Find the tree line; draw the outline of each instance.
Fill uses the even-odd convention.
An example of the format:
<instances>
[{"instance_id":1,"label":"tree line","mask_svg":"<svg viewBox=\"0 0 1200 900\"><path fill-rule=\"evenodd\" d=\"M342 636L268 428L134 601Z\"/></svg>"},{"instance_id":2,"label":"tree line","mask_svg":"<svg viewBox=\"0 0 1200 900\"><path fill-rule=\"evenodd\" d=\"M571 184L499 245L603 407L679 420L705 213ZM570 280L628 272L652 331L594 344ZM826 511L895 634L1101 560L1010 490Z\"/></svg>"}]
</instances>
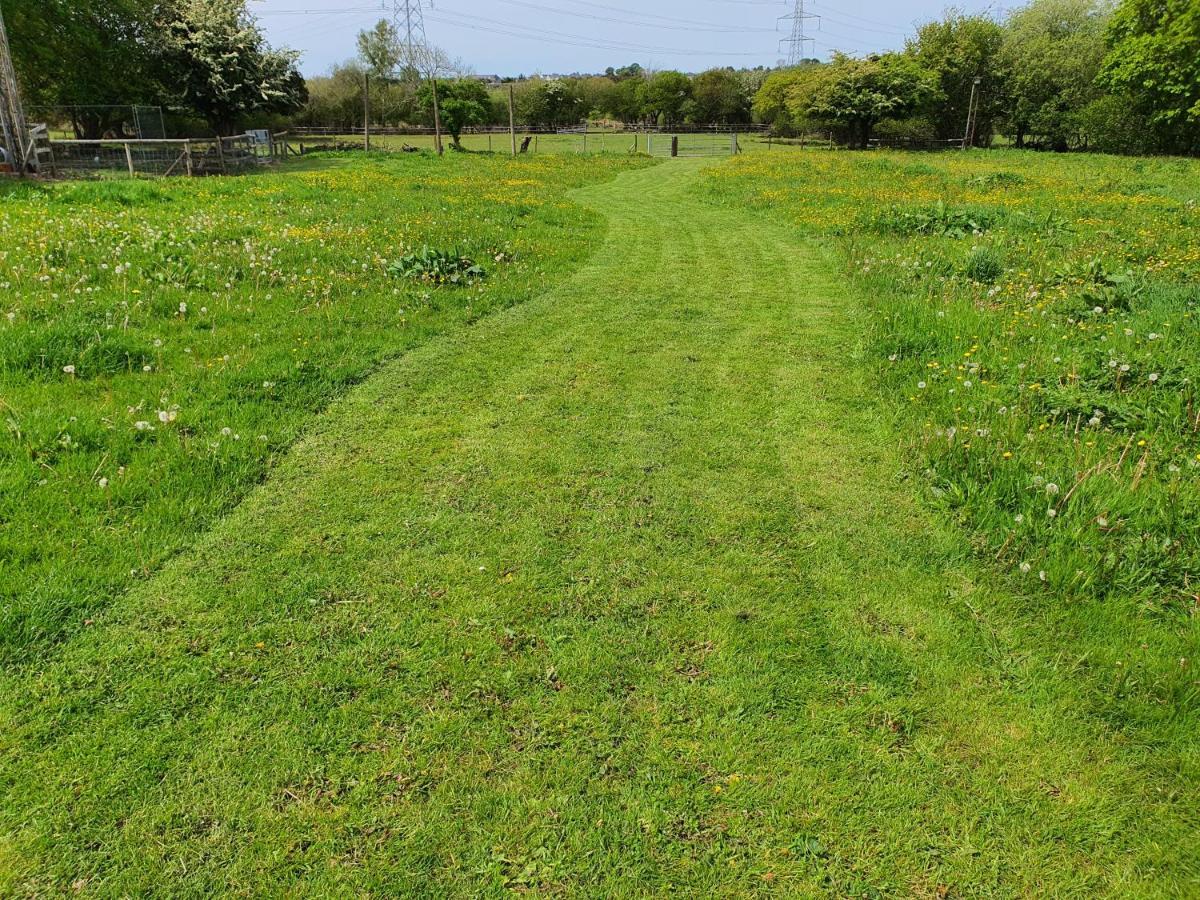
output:
<instances>
[{"instance_id":1,"label":"tree line","mask_svg":"<svg viewBox=\"0 0 1200 900\"><path fill-rule=\"evenodd\" d=\"M517 119L522 125L560 127L595 119L658 125L766 123L783 135L815 130L832 131L848 144L864 147L875 137L931 141L963 140L973 92L978 102L974 140L984 146L1003 136L1018 146L1062 150L1085 149L1131 153L1200 153L1200 3L1195 0L1032 0L1001 18L952 11L919 27L902 50L859 57L844 55L778 70L717 68L696 74L645 70L637 63L590 76L511 78ZM30 105L67 107L78 136L92 138L121 127L127 112L101 105L162 104L174 112L176 131L202 124L227 134L238 126L303 124L358 129L367 113L372 123L387 125L443 125L454 141L470 125L507 125L509 85L490 85L435 53L427 66L406 58L398 35L386 20L358 35L358 57L306 81L297 70L297 53L268 45L243 0L4 0L14 54Z\"/></svg>"},{"instance_id":2,"label":"tree line","mask_svg":"<svg viewBox=\"0 0 1200 900\"><path fill-rule=\"evenodd\" d=\"M1001 19L950 11L943 18L920 26L903 51L856 58L838 54L829 64L813 64L773 73L754 97L755 117L785 132L816 128L837 130L849 144L863 146L875 135L923 140L963 140L973 90L978 104L975 143L990 145L997 135L1007 137L1017 146L1063 151L1081 149L1128 153L1200 154L1200 2L1189 0L1034 0Z\"/></svg>"},{"instance_id":3,"label":"tree line","mask_svg":"<svg viewBox=\"0 0 1200 900\"><path fill-rule=\"evenodd\" d=\"M977 101L973 142L986 146L1003 136L1019 147L1135 153L1200 154L1200 2L1193 0L1033 0L1002 18L953 11L920 26L901 51L855 57L837 52L828 64L815 60L780 70L717 68L693 75L675 71L646 72L636 64L594 76L520 79L515 89L517 120L531 126L561 126L602 119L657 125L766 123L783 135L815 130L830 131L852 146L866 146L874 136L919 142L964 141L973 94ZM328 77L309 80L310 100L300 117L310 124L360 121L362 60L339 67ZM461 82L443 89L462 92L470 104L454 125L507 124L507 92ZM384 79L377 115L393 123L427 121L430 110L413 94L396 87L389 97ZM387 42L387 23L379 23L376 39Z\"/></svg>"}]
</instances>

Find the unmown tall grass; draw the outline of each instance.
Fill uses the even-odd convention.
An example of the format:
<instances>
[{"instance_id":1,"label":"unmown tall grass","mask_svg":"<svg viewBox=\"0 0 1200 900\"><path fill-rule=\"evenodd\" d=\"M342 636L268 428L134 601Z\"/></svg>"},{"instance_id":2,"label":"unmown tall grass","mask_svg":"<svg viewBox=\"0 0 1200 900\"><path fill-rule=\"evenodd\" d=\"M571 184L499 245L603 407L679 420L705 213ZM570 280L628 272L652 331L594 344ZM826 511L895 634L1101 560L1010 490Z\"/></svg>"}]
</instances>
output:
<instances>
[{"instance_id":1,"label":"unmown tall grass","mask_svg":"<svg viewBox=\"0 0 1200 900\"><path fill-rule=\"evenodd\" d=\"M1200 353L1200 162L1003 152L932 155L810 153L745 156L708 172L702 188L714 202L750 204L838 245L849 276L861 285L872 310L863 339L888 395L894 399L926 491L976 533L980 550L1022 579L1064 598L1127 599L1155 614L1195 616L1200 575Z\"/></svg>"}]
</instances>

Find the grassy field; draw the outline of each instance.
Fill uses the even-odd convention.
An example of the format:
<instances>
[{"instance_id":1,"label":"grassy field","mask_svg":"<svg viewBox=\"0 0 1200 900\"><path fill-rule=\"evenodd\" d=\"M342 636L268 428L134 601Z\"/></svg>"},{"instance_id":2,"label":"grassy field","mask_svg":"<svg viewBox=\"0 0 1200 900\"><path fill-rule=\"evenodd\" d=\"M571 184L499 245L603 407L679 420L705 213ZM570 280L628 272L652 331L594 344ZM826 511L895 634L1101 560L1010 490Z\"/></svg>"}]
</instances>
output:
<instances>
[{"instance_id":1,"label":"grassy field","mask_svg":"<svg viewBox=\"0 0 1200 900\"><path fill-rule=\"evenodd\" d=\"M809 154L801 167L784 155L744 158L709 173L702 190L711 200L740 208L748 206L839 244L846 274L874 301L868 342L887 388L903 405L904 426L922 456L925 491L979 533L982 551L1051 596L1135 604L1167 624L1187 622L1198 611L1200 562L1200 355L1200 162L996 152L921 156L898 154Z\"/></svg>"},{"instance_id":2,"label":"grassy field","mask_svg":"<svg viewBox=\"0 0 1200 900\"><path fill-rule=\"evenodd\" d=\"M311 416L381 363L438 333L542 292L588 255L602 231L600 218L562 200L563 190L641 163L613 158L582 161L549 156L517 161L473 156L446 168L431 158L324 161L251 180L120 182L25 187L0 184L0 405L0 660L12 665L35 660L48 645L80 627L237 503L299 434ZM389 276L387 262L424 245L457 250L482 262L489 277L468 289L442 290Z\"/></svg>"},{"instance_id":3,"label":"grassy field","mask_svg":"<svg viewBox=\"0 0 1200 900\"><path fill-rule=\"evenodd\" d=\"M275 459L253 457L221 506L158 537L133 525L94 561L136 542L158 553L132 581L108 581L95 608L86 589L55 629L20 625L17 664L0 671L0 895L508 896L1178 897L1200 892L1200 688L1195 675L1196 619L1184 596L1192 571L1196 447L1184 422L1196 262L1186 164L1145 162L1136 195L1099 191L1139 162L1004 154L937 157L786 151L722 162L412 157L324 161L320 168L221 183L67 187L0 200L0 223L31 222L142 221L179 243L200 272L242 260L255 190L278 191L265 205L281 219L252 310L280 306L258 333L282 362L226 391L221 365L250 365L259 344L218 340L236 316L207 331L191 318L253 284L214 272L185 300L168 293L148 345L167 327L175 361L92 375L57 358L17 377L26 410L65 418L98 405L124 379L178 377L190 399L151 389L143 412L122 395L107 414L146 454L188 471L280 421L303 436ZM415 232L469 249L490 271L475 288L405 284L380 269ZM339 333L367 361L312 402L275 409L256 394L298 368L335 371L343 353L291 362L357 311L377 309ZM1154 364L1144 379L1113 375L1076 438L1051 411L1072 388L1088 343ZM1127 530L1154 525L1178 543L1110 564L1093 530L1126 555ZM61 482L76 505L112 490L117 471ZM41 537L35 510L25 520L38 552L87 572L62 541ZM1117 466L1072 481L1071 455L1094 451ZM1105 495L1115 512L1073 544L1067 535ZM200 225L232 217L244 227L222 244ZM189 416L213 392L230 399L197 427ZM1065 314L1066 294L1094 291L1106 301ZM181 504L172 483L149 477L141 489ZM426 330L396 342L417 307L427 311ZM247 403L259 418L220 430ZM326 317L295 338L311 304ZM55 307L25 265L23 286ZM1111 574L1068 578L1068 565Z\"/></svg>"},{"instance_id":4,"label":"grassy field","mask_svg":"<svg viewBox=\"0 0 1200 900\"><path fill-rule=\"evenodd\" d=\"M581 134L535 134L526 153L532 154L555 153L590 153L629 155L635 152L647 153L647 136L642 134L607 132L589 132L586 138ZM680 136L682 149L710 152L714 155L727 155L732 143L729 135L689 134ZM465 134L461 140L463 148L471 152L511 153L511 139L506 133L489 135ZM371 138L372 149L397 152L406 145L426 150L434 149L433 135L386 136L380 135ZM297 150L301 142L307 147L319 147L322 143L335 142L363 144L362 133L310 138L292 137L288 140ZM753 153L772 149L764 136L743 134L737 137L740 152ZM654 135L655 155L661 155L669 145L670 135ZM518 129L518 149L527 135ZM783 153L792 148L782 148L776 143L773 149ZM444 145L449 153L450 138L445 136Z\"/></svg>"}]
</instances>

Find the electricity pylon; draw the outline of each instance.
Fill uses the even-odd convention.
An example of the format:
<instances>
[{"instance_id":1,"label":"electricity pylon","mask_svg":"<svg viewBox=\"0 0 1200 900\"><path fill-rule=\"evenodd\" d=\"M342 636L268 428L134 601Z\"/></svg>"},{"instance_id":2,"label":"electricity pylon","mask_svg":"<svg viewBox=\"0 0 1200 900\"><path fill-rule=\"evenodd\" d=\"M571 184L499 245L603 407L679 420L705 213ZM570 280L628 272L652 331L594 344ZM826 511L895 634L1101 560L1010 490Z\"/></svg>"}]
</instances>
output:
<instances>
[{"instance_id":1,"label":"electricity pylon","mask_svg":"<svg viewBox=\"0 0 1200 900\"><path fill-rule=\"evenodd\" d=\"M795 0L794 12L789 15L781 17L781 20L791 19L792 25L791 36L780 42L789 44L788 65L793 66L800 64L805 58L805 45L810 43L814 45L813 55L815 56L815 40L807 36L807 20L819 19L819 16L808 13L806 9L806 0Z\"/></svg>"},{"instance_id":2,"label":"electricity pylon","mask_svg":"<svg viewBox=\"0 0 1200 900\"><path fill-rule=\"evenodd\" d=\"M393 20L393 25L397 33L403 36L402 42L409 59L413 58L414 48L418 49L425 45L426 39L422 5L421 0L393 0L392 4Z\"/></svg>"}]
</instances>

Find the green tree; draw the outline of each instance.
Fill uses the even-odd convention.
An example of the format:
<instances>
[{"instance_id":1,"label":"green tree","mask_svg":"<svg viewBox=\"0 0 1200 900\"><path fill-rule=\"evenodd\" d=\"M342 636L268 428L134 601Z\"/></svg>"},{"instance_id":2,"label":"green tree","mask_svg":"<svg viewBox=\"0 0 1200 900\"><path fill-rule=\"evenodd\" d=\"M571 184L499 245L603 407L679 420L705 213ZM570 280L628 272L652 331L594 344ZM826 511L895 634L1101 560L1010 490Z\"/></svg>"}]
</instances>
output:
<instances>
[{"instance_id":1,"label":"green tree","mask_svg":"<svg viewBox=\"0 0 1200 900\"><path fill-rule=\"evenodd\" d=\"M165 80L176 87L178 103L201 114L217 133L229 133L244 116L263 113L287 113L301 109L307 98L306 84L296 68L297 52L270 48L246 6L246 0L176 0L162 13L160 38Z\"/></svg>"},{"instance_id":2,"label":"green tree","mask_svg":"<svg viewBox=\"0 0 1200 900\"><path fill-rule=\"evenodd\" d=\"M1013 13L1006 22L999 63L1006 85L1007 129L1020 147L1031 140L1056 150L1067 150L1081 140L1081 113L1102 94L1096 82L1107 50L1105 36L1110 10L1106 0L1033 0L1029 5Z\"/></svg>"},{"instance_id":3,"label":"green tree","mask_svg":"<svg viewBox=\"0 0 1200 900\"><path fill-rule=\"evenodd\" d=\"M769 125L776 133L791 134L804 125L803 116L798 119L794 116L789 102L793 95L808 94L808 87L823 76L823 67L817 64L808 63L795 67L777 70L769 74L755 93L752 108L754 120Z\"/></svg>"},{"instance_id":4,"label":"green tree","mask_svg":"<svg viewBox=\"0 0 1200 900\"><path fill-rule=\"evenodd\" d=\"M1183 153L1200 153L1200 3L1195 0L1124 0L1112 18L1108 34L1111 49L1103 64L1099 82L1114 92L1126 96L1152 126L1160 149Z\"/></svg>"},{"instance_id":5,"label":"green tree","mask_svg":"<svg viewBox=\"0 0 1200 900\"><path fill-rule=\"evenodd\" d=\"M436 93L440 109L440 125L451 137L454 148L462 150L461 134L465 127L486 124L491 116L491 101L487 88L477 79L467 78L453 81L436 81ZM431 119L434 111L434 81L427 81L422 86L418 96L422 108Z\"/></svg>"},{"instance_id":6,"label":"green tree","mask_svg":"<svg viewBox=\"0 0 1200 900\"><path fill-rule=\"evenodd\" d=\"M942 19L919 26L915 39L909 42L907 51L923 67L937 74L943 99L930 110L930 121L937 139L945 140L964 137L975 78L980 78L977 91L978 114L975 132L979 143L988 144L994 132L997 118L1004 105L1004 85L998 59L1004 36L1003 26L987 16L972 16L951 8Z\"/></svg>"},{"instance_id":7,"label":"green tree","mask_svg":"<svg viewBox=\"0 0 1200 900\"><path fill-rule=\"evenodd\" d=\"M639 85L639 99L643 116L650 120L659 121L668 125L682 121L685 105L691 97L692 87L690 79L681 72L670 70L659 72Z\"/></svg>"},{"instance_id":8,"label":"green tree","mask_svg":"<svg viewBox=\"0 0 1200 900\"><path fill-rule=\"evenodd\" d=\"M552 79L538 81L522 92L519 105L522 118L527 124L555 127L559 127L577 124L588 111L584 107L584 103L574 83L566 80Z\"/></svg>"},{"instance_id":9,"label":"green tree","mask_svg":"<svg viewBox=\"0 0 1200 900\"><path fill-rule=\"evenodd\" d=\"M359 57L366 66L372 77L381 80L393 77L403 58L404 50L399 36L393 25L387 19L380 19L373 28L358 32L356 41Z\"/></svg>"},{"instance_id":10,"label":"green tree","mask_svg":"<svg viewBox=\"0 0 1200 900\"><path fill-rule=\"evenodd\" d=\"M692 99L695 105L694 114L698 122L727 124L748 122L750 110L750 98L743 79L731 68L719 68L706 71L695 77L692 82Z\"/></svg>"},{"instance_id":11,"label":"green tree","mask_svg":"<svg viewBox=\"0 0 1200 900\"><path fill-rule=\"evenodd\" d=\"M819 70L820 74L812 83L804 83L793 89L789 97L789 108L793 116L800 119L817 119L846 128L850 146L865 148L869 143L875 126L883 119L901 119L912 115L940 96L937 74L926 69L909 56L898 53L887 53L859 59L837 53L831 64Z\"/></svg>"},{"instance_id":12,"label":"green tree","mask_svg":"<svg viewBox=\"0 0 1200 900\"><path fill-rule=\"evenodd\" d=\"M65 111L78 138L95 139L112 130L120 130L130 117L129 104L158 103L162 86L155 25L159 0L4 0L4 13L15 65L22 85L26 104L31 107L74 107Z\"/></svg>"},{"instance_id":13,"label":"green tree","mask_svg":"<svg viewBox=\"0 0 1200 900\"><path fill-rule=\"evenodd\" d=\"M639 96L639 87L642 81L638 78L627 78L612 81L598 92L597 106L605 115L623 122L635 122L641 117L641 104Z\"/></svg>"}]
</instances>

